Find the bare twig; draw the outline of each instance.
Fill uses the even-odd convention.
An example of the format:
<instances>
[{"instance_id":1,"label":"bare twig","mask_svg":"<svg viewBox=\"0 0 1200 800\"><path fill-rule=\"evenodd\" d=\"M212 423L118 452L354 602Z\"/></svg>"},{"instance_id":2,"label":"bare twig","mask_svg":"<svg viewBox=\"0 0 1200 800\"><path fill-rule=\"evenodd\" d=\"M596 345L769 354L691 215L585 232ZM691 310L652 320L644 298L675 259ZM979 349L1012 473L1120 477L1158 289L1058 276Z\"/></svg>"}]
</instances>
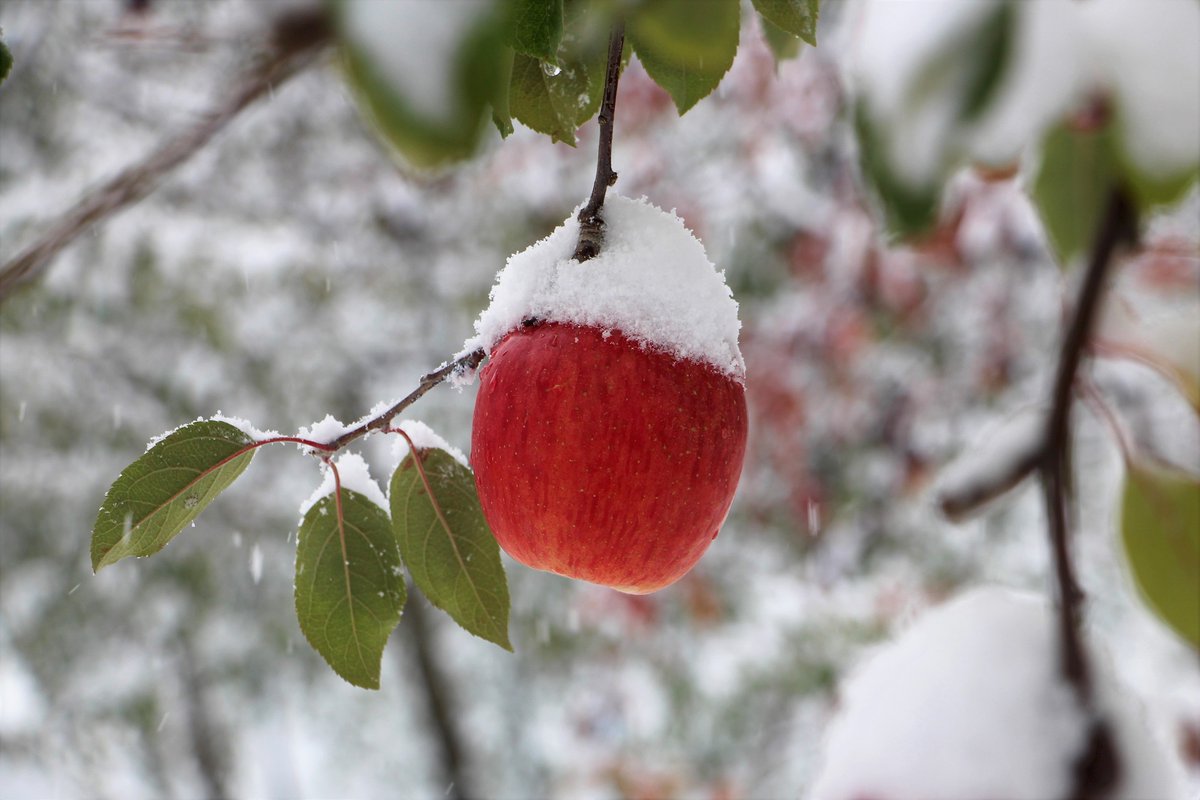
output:
<instances>
[{"instance_id":1,"label":"bare twig","mask_svg":"<svg viewBox=\"0 0 1200 800\"><path fill-rule=\"evenodd\" d=\"M624 44L624 25L619 20L614 26L610 39L604 93L598 117L600 127L596 173L592 191L588 202L579 213L580 229L579 241L574 254L575 260L582 262L595 257L602 247L604 222L600 215L608 187L614 184L618 177L612 167L612 142L615 119L616 96L619 83L621 60Z\"/></svg>"},{"instance_id":2,"label":"bare twig","mask_svg":"<svg viewBox=\"0 0 1200 800\"><path fill-rule=\"evenodd\" d=\"M1083 595L1076 580L1070 552L1068 509L1070 494L1070 417L1076 377L1100 303L1107 274L1117 247L1136 240L1136 214L1124 190L1119 188L1112 192L1091 255L1083 286L1062 345L1053 391L1051 410L1046 424L1045 445L1038 467L1046 503L1056 582L1059 590L1059 625L1062 673L1084 706L1089 708L1093 699L1092 671L1080 634ZM1102 798L1115 786L1121 771L1109 726L1097 715L1092 723L1087 746L1075 764L1075 783L1070 798Z\"/></svg>"},{"instance_id":3,"label":"bare twig","mask_svg":"<svg viewBox=\"0 0 1200 800\"><path fill-rule=\"evenodd\" d=\"M483 361L485 354L481 348L469 352L423 376L414 390L408 395L383 412L372 418L362 422L321 448L323 453L329 454L341 449L349 443L371 432L383 430L398 415L431 389L455 373L474 369Z\"/></svg>"},{"instance_id":4,"label":"bare twig","mask_svg":"<svg viewBox=\"0 0 1200 800\"><path fill-rule=\"evenodd\" d=\"M268 49L238 85L233 94L218 104L190 129L169 139L147 157L86 195L54 223L38 240L0 267L0 304L17 289L41 274L58 254L80 235L124 208L147 196L164 177L195 154L242 111L312 63L332 38L328 22L322 11L306 10L282 14L273 24Z\"/></svg>"}]
</instances>

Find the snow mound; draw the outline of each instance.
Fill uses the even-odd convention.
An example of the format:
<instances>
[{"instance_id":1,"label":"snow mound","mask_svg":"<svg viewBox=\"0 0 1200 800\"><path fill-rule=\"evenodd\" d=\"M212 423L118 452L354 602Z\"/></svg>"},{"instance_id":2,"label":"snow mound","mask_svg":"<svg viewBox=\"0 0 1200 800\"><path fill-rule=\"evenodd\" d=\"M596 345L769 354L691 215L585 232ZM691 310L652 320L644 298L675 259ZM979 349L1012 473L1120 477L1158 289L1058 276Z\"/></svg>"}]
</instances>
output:
<instances>
[{"instance_id":1,"label":"snow mound","mask_svg":"<svg viewBox=\"0 0 1200 800\"><path fill-rule=\"evenodd\" d=\"M616 330L648 347L707 364L740 380L744 377L744 363L737 343L739 329L738 308L721 272L709 261L700 242L674 213L667 213L647 201L609 195L601 214L606 222L604 246L598 256L581 264L572 258L579 237L578 208L553 234L511 257L496 279L489 305L475 323L477 335L465 344L464 353L481 346L487 353L507 334L528 318Z\"/></svg>"},{"instance_id":2,"label":"snow mound","mask_svg":"<svg viewBox=\"0 0 1200 800\"><path fill-rule=\"evenodd\" d=\"M843 687L843 709L828 731L823 767L809 794L822 800L858 798L977 800L1000 797L1027 800L1068 796L1073 761L1084 745L1090 721L1058 671L1058 645L1053 610L1038 596L989 587L973 590L932 611L863 666ZM1152 741L1131 698L1112 678L1105 655L1092 648L1100 704L1115 731L1123 778L1113 797L1177 797L1180 786L1161 749Z\"/></svg>"},{"instance_id":3,"label":"snow mound","mask_svg":"<svg viewBox=\"0 0 1200 800\"><path fill-rule=\"evenodd\" d=\"M368 465L362 457L353 453L348 453L336 458L338 475L342 489L356 492L386 511L389 507L386 499L378 484L371 478ZM301 521L313 507L324 497L334 494L335 485L333 469L323 467L323 479L320 485L300 507Z\"/></svg>"},{"instance_id":4,"label":"snow mound","mask_svg":"<svg viewBox=\"0 0 1200 800\"><path fill-rule=\"evenodd\" d=\"M463 466L467 468L468 464L466 457L461 450L451 445L424 422L416 420L404 420L397 427L405 433L411 439L413 446L419 450L434 449L440 449L446 452ZM409 446L403 437L396 436L393 445L393 455L397 464L409 454Z\"/></svg>"}]
</instances>

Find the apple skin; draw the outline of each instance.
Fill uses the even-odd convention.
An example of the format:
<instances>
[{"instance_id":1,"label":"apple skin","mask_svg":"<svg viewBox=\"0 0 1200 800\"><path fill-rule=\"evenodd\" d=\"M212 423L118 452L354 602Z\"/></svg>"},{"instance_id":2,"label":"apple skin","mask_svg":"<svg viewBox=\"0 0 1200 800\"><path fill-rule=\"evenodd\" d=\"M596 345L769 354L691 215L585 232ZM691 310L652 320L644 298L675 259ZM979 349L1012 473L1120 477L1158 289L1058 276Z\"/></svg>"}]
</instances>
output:
<instances>
[{"instance_id":1,"label":"apple skin","mask_svg":"<svg viewBox=\"0 0 1200 800\"><path fill-rule=\"evenodd\" d=\"M481 373L473 420L472 463L484 515L503 550L527 566L637 594L653 592L678 580L695 565L716 535L730 507L742 468L747 436L747 415L743 383L711 366L648 349L618 332L558 323L542 323L512 331L495 347Z\"/></svg>"}]
</instances>

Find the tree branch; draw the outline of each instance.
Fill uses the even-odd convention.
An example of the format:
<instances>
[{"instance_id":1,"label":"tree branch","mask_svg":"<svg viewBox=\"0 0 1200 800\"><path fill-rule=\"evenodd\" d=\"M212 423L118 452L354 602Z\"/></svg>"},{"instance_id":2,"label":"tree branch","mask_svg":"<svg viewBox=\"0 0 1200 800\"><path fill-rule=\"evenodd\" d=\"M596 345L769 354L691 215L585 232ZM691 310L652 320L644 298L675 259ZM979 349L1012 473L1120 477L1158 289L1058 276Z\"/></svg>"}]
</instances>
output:
<instances>
[{"instance_id":1,"label":"tree branch","mask_svg":"<svg viewBox=\"0 0 1200 800\"><path fill-rule=\"evenodd\" d=\"M1090 707L1093 699L1092 671L1080 632L1083 594L1076 580L1070 553L1068 507L1071 492L1070 477L1070 418L1076 377L1100 304L1107 274L1118 246L1136 241L1136 213L1124 189L1112 190L1093 248L1078 301L1062 344L1053 391L1051 410L1046 424L1045 443L1038 468L1046 504L1055 574L1059 592L1059 626L1062 673L1085 708ZM1116 785L1120 770L1110 728L1097 716L1092 724L1087 747L1075 763L1075 783L1070 798L1101 798Z\"/></svg>"},{"instance_id":2,"label":"tree branch","mask_svg":"<svg viewBox=\"0 0 1200 800\"><path fill-rule=\"evenodd\" d=\"M274 21L266 51L250 69L233 94L215 107L190 129L169 139L147 157L86 195L54 223L38 240L0 267L0 304L20 286L37 278L60 252L80 235L119 211L150 194L164 177L195 154L243 110L312 63L330 41L332 33L324 11L298 10L282 14Z\"/></svg>"},{"instance_id":3,"label":"tree branch","mask_svg":"<svg viewBox=\"0 0 1200 800\"><path fill-rule=\"evenodd\" d=\"M454 374L476 368L483 360L486 354L481 347L463 355L422 376L417 387L408 395L380 414L358 424L321 448L322 453L329 454L341 449L351 442L373 431L380 431L387 427L394 418L419 399L432 388Z\"/></svg>"},{"instance_id":4,"label":"tree branch","mask_svg":"<svg viewBox=\"0 0 1200 800\"><path fill-rule=\"evenodd\" d=\"M582 262L595 257L602 248L604 222L600 215L608 187L615 184L618 176L612 169L611 159L616 100L624 41L624 22L618 21L614 26L610 37L604 93L598 118L600 128L595 179L589 201L579 213L580 229L579 241L574 254L575 260Z\"/></svg>"}]
</instances>

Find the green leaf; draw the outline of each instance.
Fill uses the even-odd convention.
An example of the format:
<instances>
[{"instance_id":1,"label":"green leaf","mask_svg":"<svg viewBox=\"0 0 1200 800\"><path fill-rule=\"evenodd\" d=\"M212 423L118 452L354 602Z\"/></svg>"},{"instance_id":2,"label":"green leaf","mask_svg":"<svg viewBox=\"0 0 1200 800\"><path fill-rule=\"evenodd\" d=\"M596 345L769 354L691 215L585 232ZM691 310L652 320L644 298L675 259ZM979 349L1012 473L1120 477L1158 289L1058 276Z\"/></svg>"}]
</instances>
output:
<instances>
[{"instance_id":1,"label":"green leaf","mask_svg":"<svg viewBox=\"0 0 1200 800\"><path fill-rule=\"evenodd\" d=\"M816 31L819 14L819 0L753 0L753 5L763 19L779 29L802 39L810 45L816 45Z\"/></svg>"},{"instance_id":2,"label":"green leaf","mask_svg":"<svg viewBox=\"0 0 1200 800\"><path fill-rule=\"evenodd\" d=\"M553 64L557 64L559 44L563 33L563 0L512 0L511 44L514 49L533 58Z\"/></svg>"},{"instance_id":3,"label":"green leaf","mask_svg":"<svg viewBox=\"0 0 1200 800\"><path fill-rule=\"evenodd\" d=\"M1114 156L1111 130L1109 126L1093 131L1078 131L1064 124L1052 129L1043 142L1041 163L1033 185L1032 197L1044 224L1050 241L1061 265L1066 266L1075 255L1086 252L1091 245L1104 212L1104 206L1112 188L1119 179L1117 166Z\"/></svg>"},{"instance_id":4,"label":"green leaf","mask_svg":"<svg viewBox=\"0 0 1200 800\"><path fill-rule=\"evenodd\" d=\"M295 605L299 624L307 640L340 676L353 685L370 689L378 689L382 653L389 635L399 622L406 595L399 551L386 512L363 495L343 488L339 493L331 493L314 504L304 516L298 534L295 585Z\"/></svg>"},{"instance_id":5,"label":"green leaf","mask_svg":"<svg viewBox=\"0 0 1200 800\"><path fill-rule=\"evenodd\" d=\"M253 457L253 438L229 423L209 420L191 423L169 434L123 471L109 490L97 516L91 540L91 559L94 572L127 556L148 556L159 551L244 471Z\"/></svg>"},{"instance_id":6,"label":"green leaf","mask_svg":"<svg viewBox=\"0 0 1200 800\"><path fill-rule=\"evenodd\" d=\"M681 115L715 89L731 65L738 47L740 12L738 0L648 0L633 12L627 32L634 51L650 76L671 95Z\"/></svg>"},{"instance_id":7,"label":"green leaf","mask_svg":"<svg viewBox=\"0 0 1200 800\"><path fill-rule=\"evenodd\" d=\"M505 48L500 63L500 71L494 97L492 101L492 120L503 139L514 133L510 103L510 84L515 54L511 48Z\"/></svg>"},{"instance_id":8,"label":"green leaf","mask_svg":"<svg viewBox=\"0 0 1200 800\"><path fill-rule=\"evenodd\" d=\"M335 5L346 74L363 111L377 130L407 161L418 167L434 167L469 158L476 150L491 113L488 107L496 100L503 71L503 25L497 14L483 14L471 19L445 51L436 53L418 74L400 74L377 39L363 34L363 25L394 24L384 13L390 11L403 24L404 4L390 4L368 0L342 0ZM422 81L445 88L441 98L419 87ZM375 14L363 22L359 14Z\"/></svg>"},{"instance_id":9,"label":"green leaf","mask_svg":"<svg viewBox=\"0 0 1200 800\"><path fill-rule=\"evenodd\" d=\"M1125 486L1122 516L1122 541L1134 579L1145 602L1165 623L1193 646L1200 649L1200 482L1180 475L1131 468Z\"/></svg>"},{"instance_id":10,"label":"green leaf","mask_svg":"<svg viewBox=\"0 0 1200 800\"><path fill-rule=\"evenodd\" d=\"M764 39L773 54L777 67L780 62L796 57L799 53L801 48L801 39L785 31L772 23L764 17L760 17L760 21Z\"/></svg>"},{"instance_id":11,"label":"green leaf","mask_svg":"<svg viewBox=\"0 0 1200 800\"><path fill-rule=\"evenodd\" d=\"M915 188L896 174L886 153L886 144L866 109L864 103L860 101L857 105L854 119L858 136L860 155L864 174L873 186L882 204L886 224L889 231L903 237L909 237L928 230L936 220L940 188L935 184Z\"/></svg>"},{"instance_id":12,"label":"green leaf","mask_svg":"<svg viewBox=\"0 0 1200 800\"><path fill-rule=\"evenodd\" d=\"M0 84L8 77L14 62L11 52L5 44L0 38Z\"/></svg>"},{"instance_id":13,"label":"green leaf","mask_svg":"<svg viewBox=\"0 0 1200 800\"><path fill-rule=\"evenodd\" d=\"M596 113L601 102L603 89L604 65L567 64L552 76L543 67L542 62L519 53L514 58L511 81L510 104L512 114L521 122L535 131L550 135L553 140L575 145L575 131Z\"/></svg>"},{"instance_id":14,"label":"green leaf","mask_svg":"<svg viewBox=\"0 0 1200 800\"><path fill-rule=\"evenodd\" d=\"M511 651L508 633L509 597L498 545L483 516L471 471L443 449L420 449L403 460L392 476L390 494L392 522L402 555L416 585L436 607L444 610L467 631Z\"/></svg>"}]
</instances>

